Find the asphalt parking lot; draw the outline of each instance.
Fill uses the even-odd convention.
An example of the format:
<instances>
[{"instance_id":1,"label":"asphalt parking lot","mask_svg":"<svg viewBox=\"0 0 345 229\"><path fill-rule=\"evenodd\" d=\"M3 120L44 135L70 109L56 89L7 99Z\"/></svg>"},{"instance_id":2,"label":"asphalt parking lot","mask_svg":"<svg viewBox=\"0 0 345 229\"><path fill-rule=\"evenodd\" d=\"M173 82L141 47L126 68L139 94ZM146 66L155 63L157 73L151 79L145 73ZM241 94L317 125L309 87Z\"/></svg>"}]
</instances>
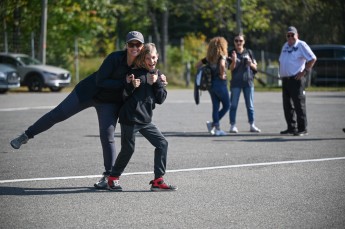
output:
<instances>
[{"instance_id":1,"label":"asphalt parking lot","mask_svg":"<svg viewBox=\"0 0 345 229\"><path fill-rule=\"evenodd\" d=\"M192 90L168 90L168 100L162 105L157 107L154 113L154 122L166 136L169 143L168 161L166 181L179 187L179 191L159 193L149 191L149 182L153 177L153 148L142 136L138 134L136 151L120 182L124 192L118 193L94 189L92 184L99 179L103 167L96 112L90 108L57 125L31 140L19 150L12 149L8 142L66 97L67 93L9 93L0 97L0 228L98 228L103 227L126 228L345 228L345 134L342 130L345 126L345 92L307 92L307 110L309 135L301 137L279 135L280 131L286 129L280 92L255 92L256 125L263 131L259 134L250 133L242 95L237 116L239 133L220 137L210 136L206 131L205 122L211 118L211 102L207 93L202 93L200 106L195 105ZM221 121L221 127L226 131L230 130L229 119L227 114ZM120 129L118 125L115 136L118 152L120 149Z\"/></svg>"}]
</instances>

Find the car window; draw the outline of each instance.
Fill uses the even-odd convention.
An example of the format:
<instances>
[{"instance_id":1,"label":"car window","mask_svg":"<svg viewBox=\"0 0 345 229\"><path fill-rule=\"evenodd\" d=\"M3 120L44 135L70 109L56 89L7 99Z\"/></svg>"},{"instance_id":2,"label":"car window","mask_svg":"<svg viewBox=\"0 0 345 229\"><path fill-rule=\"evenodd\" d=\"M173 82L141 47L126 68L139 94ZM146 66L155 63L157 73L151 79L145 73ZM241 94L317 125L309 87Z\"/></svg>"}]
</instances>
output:
<instances>
[{"instance_id":1,"label":"car window","mask_svg":"<svg viewBox=\"0 0 345 229\"><path fill-rule=\"evenodd\" d=\"M319 50L315 50L313 51L317 58L332 58L334 57L333 50L331 49L323 49Z\"/></svg>"},{"instance_id":2,"label":"car window","mask_svg":"<svg viewBox=\"0 0 345 229\"><path fill-rule=\"evenodd\" d=\"M345 49L339 49L335 50L335 57L341 59L345 59Z\"/></svg>"},{"instance_id":3,"label":"car window","mask_svg":"<svg viewBox=\"0 0 345 229\"><path fill-rule=\"evenodd\" d=\"M10 57L5 56L1 56L0 58L0 62L6 64L16 67L18 66L18 64L15 59L14 59Z\"/></svg>"},{"instance_id":4,"label":"car window","mask_svg":"<svg viewBox=\"0 0 345 229\"><path fill-rule=\"evenodd\" d=\"M28 56L20 56L16 57L17 60L25 64L26 65L39 65L41 64L40 61L37 60Z\"/></svg>"}]
</instances>

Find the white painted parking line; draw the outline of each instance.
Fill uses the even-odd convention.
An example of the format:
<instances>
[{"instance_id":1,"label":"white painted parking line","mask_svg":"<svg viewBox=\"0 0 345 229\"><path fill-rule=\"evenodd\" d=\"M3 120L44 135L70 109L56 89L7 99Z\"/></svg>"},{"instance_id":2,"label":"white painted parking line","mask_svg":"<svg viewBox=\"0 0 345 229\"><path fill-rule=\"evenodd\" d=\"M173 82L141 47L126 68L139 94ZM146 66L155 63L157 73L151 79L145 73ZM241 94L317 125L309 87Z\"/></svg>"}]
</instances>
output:
<instances>
[{"instance_id":1,"label":"white painted parking line","mask_svg":"<svg viewBox=\"0 0 345 229\"><path fill-rule=\"evenodd\" d=\"M39 106L37 107L27 107L11 108L2 108L1 107L0 112L5 111L20 111L27 110L42 109L52 109L56 107L54 106Z\"/></svg>"},{"instance_id":2,"label":"white painted parking line","mask_svg":"<svg viewBox=\"0 0 345 229\"><path fill-rule=\"evenodd\" d=\"M300 160L288 161L268 162L262 163L242 164L236 165L220 166L210 167L192 168L186 169L168 170L165 172L170 173L184 172L197 171L213 170L220 169L224 169L239 168L246 167L267 166L287 164L295 164L302 163L319 162L339 160L345 160L345 157L336 157L334 158L324 158L316 159ZM36 181L59 180L79 179L92 178L98 178L101 176L99 175L88 175L86 176L78 176L60 177L38 178L19 179L7 180L0 180L0 184L7 183L25 182ZM131 173L123 173L122 176L137 175L153 174L153 172L135 172Z\"/></svg>"},{"instance_id":3,"label":"white painted parking line","mask_svg":"<svg viewBox=\"0 0 345 229\"><path fill-rule=\"evenodd\" d=\"M51 109L55 108L58 104L55 106L44 106L26 107L8 108L0 108L0 112L6 112L19 111L32 110L47 109ZM165 103L178 104L185 104L189 103L194 104L194 101L192 100L174 100L172 101L168 101ZM202 102L208 103L211 103L211 100L206 100Z\"/></svg>"}]
</instances>

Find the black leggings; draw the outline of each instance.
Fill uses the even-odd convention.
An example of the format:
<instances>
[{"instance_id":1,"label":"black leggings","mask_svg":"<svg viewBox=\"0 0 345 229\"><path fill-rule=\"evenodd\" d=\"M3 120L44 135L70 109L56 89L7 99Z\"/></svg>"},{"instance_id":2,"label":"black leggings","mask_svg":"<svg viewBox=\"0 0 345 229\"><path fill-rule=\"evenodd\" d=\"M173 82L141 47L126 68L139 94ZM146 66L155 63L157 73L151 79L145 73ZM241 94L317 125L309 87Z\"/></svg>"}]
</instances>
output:
<instances>
[{"instance_id":1,"label":"black leggings","mask_svg":"<svg viewBox=\"0 0 345 229\"><path fill-rule=\"evenodd\" d=\"M114 136L119 110L122 104L106 103L100 103L93 100L89 100L82 103L81 104L74 89L59 105L49 112L44 115L25 131L28 137L31 138L47 130L57 123L65 120L83 110L90 107L95 107L97 113L99 124L100 138L102 146L105 171L105 173L109 174L115 161L116 155Z\"/></svg>"}]
</instances>

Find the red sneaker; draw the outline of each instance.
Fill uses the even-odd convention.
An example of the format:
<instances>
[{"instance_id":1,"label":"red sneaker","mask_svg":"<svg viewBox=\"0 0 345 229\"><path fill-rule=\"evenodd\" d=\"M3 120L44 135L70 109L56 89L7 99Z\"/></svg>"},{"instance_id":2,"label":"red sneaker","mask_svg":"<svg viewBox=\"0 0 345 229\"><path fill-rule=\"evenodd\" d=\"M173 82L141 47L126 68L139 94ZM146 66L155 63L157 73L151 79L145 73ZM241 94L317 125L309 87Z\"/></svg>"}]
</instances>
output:
<instances>
[{"instance_id":1,"label":"red sneaker","mask_svg":"<svg viewBox=\"0 0 345 229\"><path fill-rule=\"evenodd\" d=\"M159 178L158 178L154 180L150 181L151 187L151 191L174 191L178 189L177 186L175 186L168 184L165 183L162 177L161 177Z\"/></svg>"},{"instance_id":2,"label":"red sneaker","mask_svg":"<svg viewBox=\"0 0 345 229\"><path fill-rule=\"evenodd\" d=\"M108 179L107 185L109 190L114 191L122 191L122 188L119 183L119 177L109 176Z\"/></svg>"}]
</instances>

